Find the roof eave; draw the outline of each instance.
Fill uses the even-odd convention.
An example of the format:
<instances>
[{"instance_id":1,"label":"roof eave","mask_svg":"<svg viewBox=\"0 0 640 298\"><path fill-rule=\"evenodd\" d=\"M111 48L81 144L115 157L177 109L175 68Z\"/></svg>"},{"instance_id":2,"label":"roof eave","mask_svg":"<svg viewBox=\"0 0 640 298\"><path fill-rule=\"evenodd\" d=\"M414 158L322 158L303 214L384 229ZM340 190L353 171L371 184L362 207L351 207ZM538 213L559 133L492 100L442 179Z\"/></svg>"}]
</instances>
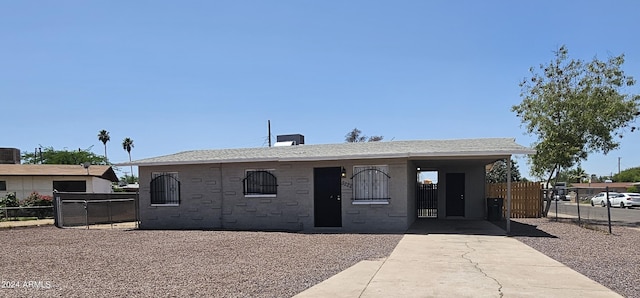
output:
<instances>
[{"instance_id":1,"label":"roof eave","mask_svg":"<svg viewBox=\"0 0 640 298\"><path fill-rule=\"evenodd\" d=\"M335 156L313 156L307 157L303 156L295 157L273 158L250 158L230 159L208 160L172 161L144 162L140 162L120 163L115 165L120 166L160 166L181 165L204 164L240 163L261 162L288 162L311 161L346 160L363 159L386 159L409 158L429 158L436 157L440 158L447 157L469 157L473 158L486 157L508 157L512 155L526 154L524 155L535 154L535 150L527 149L519 149L517 150L470 152L452 152L430 153L408 153L386 154L366 154Z\"/></svg>"}]
</instances>

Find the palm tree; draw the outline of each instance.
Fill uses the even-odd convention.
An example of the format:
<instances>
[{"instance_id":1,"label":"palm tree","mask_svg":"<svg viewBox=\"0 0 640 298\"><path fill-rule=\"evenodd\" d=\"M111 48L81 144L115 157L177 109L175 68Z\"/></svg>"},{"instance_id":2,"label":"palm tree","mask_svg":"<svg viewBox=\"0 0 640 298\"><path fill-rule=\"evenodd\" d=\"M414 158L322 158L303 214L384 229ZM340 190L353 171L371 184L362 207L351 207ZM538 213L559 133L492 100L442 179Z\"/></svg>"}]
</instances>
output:
<instances>
[{"instance_id":1,"label":"palm tree","mask_svg":"<svg viewBox=\"0 0 640 298\"><path fill-rule=\"evenodd\" d=\"M105 130L101 130L98 135L98 139L104 144L105 152L104 157L105 155L105 160L108 164L107 151L107 147L106 145L109 140L110 142L110 139L109 132Z\"/></svg>"},{"instance_id":2,"label":"palm tree","mask_svg":"<svg viewBox=\"0 0 640 298\"><path fill-rule=\"evenodd\" d=\"M133 147L134 147L133 140L127 137L127 138L124 139L122 143L123 149L128 152L129 158L130 163L131 161L131 153L130 153ZM133 168L131 164L131 176L133 176Z\"/></svg>"}]
</instances>

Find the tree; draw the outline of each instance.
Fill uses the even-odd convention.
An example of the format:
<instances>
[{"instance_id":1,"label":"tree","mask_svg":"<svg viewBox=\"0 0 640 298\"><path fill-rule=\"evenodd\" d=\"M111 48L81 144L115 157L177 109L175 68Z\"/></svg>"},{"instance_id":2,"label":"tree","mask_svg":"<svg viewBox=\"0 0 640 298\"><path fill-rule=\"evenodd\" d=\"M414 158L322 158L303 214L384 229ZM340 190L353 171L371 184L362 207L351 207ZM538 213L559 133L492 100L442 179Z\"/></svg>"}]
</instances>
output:
<instances>
[{"instance_id":1,"label":"tree","mask_svg":"<svg viewBox=\"0 0 640 298\"><path fill-rule=\"evenodd\" d=\"M110 139L109 132L105 130L101 130L98 135L98 139L102 142L104 146L104 150L105 154L104 153L105 159L106 160L108 160L107 155L107 147L106 145L109 140L110 142Z\"/></svg>"},{"instance_id":2,"label":"tree","mask_svg":"<svg viewBox=\"0 0 640 298\"><path fill-rule=\"evenodd\" d=\"M579 166L575 167L577 168L565 169L559 170L557 173L557 177L554 179L557 181L561 181L571 183L581 183L585 180L588 180L589 175L586 172L586 171Z\"/></svg>"},{"instance_id":3,"label":"tree","mask_svg":"<svg viewBox=\"0 0 640 298\"><path fill-rule=\"evenodd\" d=\"M623 88L636 84L632 76L627 76L621 68L624 62L624 55L610 57L606 62L595 58L590 62L573 59L569 60L567 48L563 45L555 53L555 58L546 65L540 65L537 69L530 67L531 77L520 82L522 102L512 108L525 126L528 134L538 136L532 147L538 152L530 157L531 171L534 176L547 177L548 185L556 172L562 168L570 168L581 161L586 159L590 153L599 152L606 153L619 147L619 140L628 127L632 133L637 127L630 126L639 114L640 96L625 94ZM550 196L544 214L549 212Z\"/></svg>"},{"instance_id":4,"label":"tree","mask_svg":"<svg viewBox=\"0 0 640 298\"><path fill-rule=\"evenodd\" d=\"M43 148L42 152L37 154L35 153L24 153L21 157L23 163L28 164L35 164L39 163L46 164L71 164L78 165L87 162L94 164L108 164L105 157L97 155L90 151L93 146L83 150L81 149L71 151L67 150L56 150L52 147L47 147Z\"/></svg>"},{"instance_id":5,"label":"tree","mask_svg":"<svg viewBox=\"0 0 640 298\"><path fill-rule=\"evenodd\" d=\"M133 140L127 137L127 138L124 139L122 143L123 149L128 152L130 162L132 161L131 156L131 151L134 146L133 141ZM131 174L133 177L133 168L131 164Z\"/></svg>"},{"instance_id":6,"label":"tree","mask_svg":"<svg viewBox=\"0 0 640 298\"><path fill-rule=\"evenodd\" d=\"M138 182L138 177L134 176L133 174L131 175L126 175L126 174L120 178L120 182L121 182L126 185L127 184L133 184Z\"/></svg>"},{"instance_id":7,"label":"tree","mask_svg":"<svg viewBox=\"0 0 640 298\"><path fill-rule=\"evenodd\" d=\"M490 170L486 174L486 183L507 183L507 164L506 159L502 159L497 161L493 163L493 165ZM516 161L512 160L511 163L511 180L516 182L521 181L521 176Z\"/></svg>"},{"instance_id":8,"label":"tree","mask_svg":"<svg viewBox=\"0 0 640 298\"><path fill-rule=\"evenodd\" d=\"M345 135L345 141L348 142L363 142L367 141L368 142L372 142L381 141L383 138L383 136L374 136L368 137L364 135L360 134L362 133L359 129L355 128L352 131Z\"/></svg>"},{"instance_id":9,"label":"tree","mask_svg":"<svg viewBox=\"0 0 640 298\"><path fill-rule=\"evenodd\" d=\"M618 182L639 182L640 180L640 167L635 167L633 168L627 169L622 171L618 174L615 174L612 178L613 181Z\"/></svg>"}]
</instances>

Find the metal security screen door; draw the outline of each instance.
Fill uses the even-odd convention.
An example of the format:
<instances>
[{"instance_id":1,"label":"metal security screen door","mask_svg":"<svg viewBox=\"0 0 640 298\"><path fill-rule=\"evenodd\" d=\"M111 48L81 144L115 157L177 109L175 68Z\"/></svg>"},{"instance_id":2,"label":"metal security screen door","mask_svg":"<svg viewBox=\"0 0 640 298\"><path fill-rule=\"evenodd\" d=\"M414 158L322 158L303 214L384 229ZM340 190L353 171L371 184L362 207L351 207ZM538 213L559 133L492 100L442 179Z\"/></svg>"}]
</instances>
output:
<instances>
[{"instance_id":1,"label":"metal security screen door","mask_svg":"<svg viewBox=\"0 0 640 298\"><path fill-rule=\"evenodd\" d=\"M438 204L438 191L437 184L418 184L417 189L417 213L418 218L437 218Z\"/></svg>"},{"instance_id":2,"label":"metal security screen door","mask_svg":"<svg viewBox=\"0 0 640 298\"><path fill-rule=\"evenodd\" d=\"M342 227L341 196L341 167L332 167L330 168L314 168L314 222L316 227Z\"/></svg>"}]
</instances>

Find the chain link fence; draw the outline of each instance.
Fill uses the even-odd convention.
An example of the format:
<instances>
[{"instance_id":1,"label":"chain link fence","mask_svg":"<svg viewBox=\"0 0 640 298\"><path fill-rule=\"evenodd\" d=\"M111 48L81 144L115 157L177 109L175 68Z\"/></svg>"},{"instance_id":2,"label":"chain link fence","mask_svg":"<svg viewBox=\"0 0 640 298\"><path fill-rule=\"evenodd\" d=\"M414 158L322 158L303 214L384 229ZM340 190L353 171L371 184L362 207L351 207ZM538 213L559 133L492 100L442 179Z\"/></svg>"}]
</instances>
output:
<instances>
[{"instance_id":1,"label":"chain link fence","mask_svg":"<svg viewBox=\"0 0 640 298\"><path fill-rule=\"evenodd\" d=\"M138 193L110 193L104 194L82 193L66 193L56 192L54 196L55 218L55 225L60 228L102 228L106 227L111 228L138 228L139 222L138 197Z\"/></svg>"},{"instance_id":2,"label":"chain link fence","mask_svg":"<svg viewBox=\"0 0 640 298\"><path fill-rule=\"evenodd\" d=\"M569 188L569 195L564 199L557 199L552 200L549 210L548 218L560 220L571 220L584 227L611 233L611 226L640 227L640 208L617 208L610 203L616 192L610 190L606 188L591 188L587 189L579 188ZM593 200L591 199L601 193L605 193Z\"/></svg>"},{"instance_id":3,"label":"chain link fence","mask_svg":"<svg viewBox=\"0 0 640 298\"><path fill-rule=\"evenodd\" d=\"M21 206L19 207L0 207L0 221L12 221L25 220L40 219L53 218L54 216L53 206L29 206L27 207Z\"/></svg>"}]
</instances>

